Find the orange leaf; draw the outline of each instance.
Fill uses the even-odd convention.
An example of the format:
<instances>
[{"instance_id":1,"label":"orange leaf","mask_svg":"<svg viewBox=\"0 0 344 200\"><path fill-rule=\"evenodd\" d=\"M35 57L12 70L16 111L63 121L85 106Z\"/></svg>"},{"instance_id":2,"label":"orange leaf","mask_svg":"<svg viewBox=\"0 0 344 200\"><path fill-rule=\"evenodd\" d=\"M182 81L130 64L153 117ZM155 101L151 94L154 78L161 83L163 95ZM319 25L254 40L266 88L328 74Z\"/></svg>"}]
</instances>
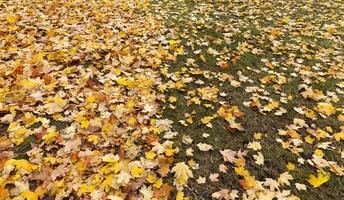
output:
<instances>
[{"instance_id":1,"label":"orange leaf","mask_svg":"<svg viewBox=\"0 0 344 200\"><path fill-rule=\"evenodd\" d=\"M4 200L8 198L9 197L9 193L8 189L4 188L5 187L0 186L0 200Z\"/></svg>"},{"instance_id":2,"label":"orange leaf","mask_svg":"<svg viewBox=\"0 0 344 200\"><path fill-rule=\"evenodd\" d=\"M245 189L249 189L255 186L256 185L256 181L254 176L247 176L245 177L244 178L244 179L239 180L240 185Z\"/></svg>"}]
</instances>

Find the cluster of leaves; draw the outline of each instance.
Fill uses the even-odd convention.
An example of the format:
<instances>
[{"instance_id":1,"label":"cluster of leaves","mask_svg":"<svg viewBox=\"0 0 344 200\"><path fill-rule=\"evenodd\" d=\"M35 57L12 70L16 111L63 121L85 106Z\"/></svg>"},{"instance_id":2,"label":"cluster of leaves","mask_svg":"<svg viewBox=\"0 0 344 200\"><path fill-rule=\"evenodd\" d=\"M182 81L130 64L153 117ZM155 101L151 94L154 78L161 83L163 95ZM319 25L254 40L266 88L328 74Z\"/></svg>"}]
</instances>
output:
<instances>
[{"instance_id":1,"label":"cluster of leaves","mask_svg":"<svg viewBox=\"0 0 344 200\"><path fill-rule=\"evenodd\" d=\"M48 196L59 199L75 196L87 199L121 199L138 198L142 199L169 198L172 187L162 179L169 174L174 155L178 150L173 148L173 142L162 137L171 134L171 121L162 119L159 115L159 99L163 97L155 89L161 82L159 71L162 61L175 60L175 56L164 36L166 30L159 21L148 12L150 5L150 1L119 0L87 1L47 1L41 0L23 1L22 0L1 2L1 13L0 110L1 114L0 157L0 199L41 199ZM192 172L182 173L183 165L176 165L173 169L181 186Z\"/></svg>"}]
</instances>

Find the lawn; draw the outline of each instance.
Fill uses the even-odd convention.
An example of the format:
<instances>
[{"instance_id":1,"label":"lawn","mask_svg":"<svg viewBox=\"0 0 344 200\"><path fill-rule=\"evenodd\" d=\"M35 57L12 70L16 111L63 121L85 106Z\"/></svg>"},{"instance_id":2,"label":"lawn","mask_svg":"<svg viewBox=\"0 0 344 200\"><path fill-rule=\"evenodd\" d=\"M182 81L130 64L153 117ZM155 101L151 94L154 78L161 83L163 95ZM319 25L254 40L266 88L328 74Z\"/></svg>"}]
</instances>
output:
<instances>
[{"instance_id":1,"label":"lawn","mask_svg":"<svg viewBox=\"0 0 344 200\"><path fill-rule=\"evenodd\" d=\"M0 92L0 200L15 199L146 199L258 199L262 200L275 199L343 199L344 192L344 3L340 0L311 1L293 0L288 1L258 0L253 1L197 0L170 0L136 1L132 0L74 1L23 1L1 1Z\"/></svg>"}]
</instances>

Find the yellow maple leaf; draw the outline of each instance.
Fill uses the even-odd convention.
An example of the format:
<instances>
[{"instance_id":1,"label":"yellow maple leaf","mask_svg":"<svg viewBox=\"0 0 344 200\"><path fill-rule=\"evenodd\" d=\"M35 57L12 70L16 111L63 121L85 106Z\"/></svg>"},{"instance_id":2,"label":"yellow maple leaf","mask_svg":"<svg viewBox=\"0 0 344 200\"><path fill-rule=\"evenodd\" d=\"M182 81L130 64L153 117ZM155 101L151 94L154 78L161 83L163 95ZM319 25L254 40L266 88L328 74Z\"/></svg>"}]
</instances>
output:
<instances>
[{"instance_id":1,"label":"yellow maple leaf","mask_svg":"<svg viewBox=\"0 0 344 200\"><path fill-rule=\"evenodd\" d=\"M171 156L175 153L175 149L171 148L168 148L168 146L165 150L165 155L167 156Z\"/></svg>"},{"instance_id":2,"label":"yellow maple leaf","mask_svg":"<svg viewBox=\"0 0 344 200\"><path fill-rule=\"evenodd\" d=\"M282 18L281 21L283 23L288 24L290 20L291 19L287 16L286 16Z\"/></svg>"},{"instance_id":3,"label":"yellow maple leaf","mask_svg":"<svg viewBox=\"0 0 344 200\"><path fill-rule=\"evenodd\" d=\"M90 135L87 137L87 141L88 141L94 144L95 145L99 143L99 139L98 136L94 135Z\"/></svg>"},{"instance_id":4,"label":"yellow maple leaf","mask_svg":"<svg viewBox=\"0 0 344 200\"><path fill-rule=\"evenodd\" d=\"M114 179L114 175L111 174L111 175L106 176L105 179L101 184L104 188L107 193L112 185L113 179Z\"/></svg>"},{"instance_id":5,"label":"yellow maple leaf","mask_svg":"<svg viewBox=\"0 0 344 200\"><path fill-rule=\"evenodd\" d=\"M336 109L335 108L331 103L321 102L317 105L317 107L318 111L322 114L329 116L336 113Z\"/></svg>"},{"instance_id":6,"label":"yellow maple leaf","mask_svg":"<svg viewBox=\"0 0 344 200\"><path fill-rule=\"evenodd\" d=\"M257 183L254 176L245 176L244 179L239 180L240 185L245 189L249 189L255 186L256 186Z\"/></svg>"},{"instance_id":7,"label":"yellow maple leaf","mask_svg":"<svg viewBox=\"0 0 344 200\"><path fill-rule=\"evenodd\" d=\"M128 121L128 123L130 126L134 126L135 125L137 121L136 118L132 117L130 117Z\"/></svg>"},{"instance_id":8,"label":"yellow maple leaf","mask_svg":"<svg viewBox=\"0 0 344 200\"><path fill-rule=\"evenodd\" d=\"M162 178L160 178L154 183L154 187L159 188L161 187L163 183Z\"/></svg>"},{"instance_id":9,"label":"yellow maple leaf","mask_svg":"<svg viewBox=\"0 0 344 200\"><path fill-rule=\"evenodd\" d=\"M320 157L323 157L324 156L324 152L320 149L316 149L314 152L314 154Z\"/></svg>"},{"instance_id":10,"label":"yellow maple leaf","mask_svg":"<svg viewBox=\"0 0 344 200\"><path fill-rule=\"evenodd\" d=\"M186 86L185 85L182 81L181 81L177 81L175 84L175 88L177 89L181 89Z\"/></svg>"},{"instance_id":11,"label":"yellow maple leaf","mask_svg":"<svg viewBox=\"0 0 344 200\"><path fill-rule=\"evenodd\" d=\"M64 185L65 184L65 180L63 179L59 180L57 180L52 183L52 186L51 191L53 194L58 192Z\"/></svg>"},{"instance_id":12,"label":"yellow maple leaf","mask_svg":"<svg viewBox=\"0 0 344 200\"><path fill-rule=\"evenodd\" d=\"M295 164L294 164L290 162L288 162L288 165L287 163L286 168L290 171L295 169Z\"/></svg>"},{"instance_id":13,"label":"yellow maple leaf","mask_svg":"<svg viewBox=\"0 0 344 200\"><path fill-rule=\"evenodd\" d=\"M17 22L19 18L19 16L12 14L10 14L6 16L6 19L8 23L12 24Z\"/></svg>"},{"instance_id":14,"label":"yellow maple leaf","mask_svg":"<svg viewBox=\"0 0 344 200\"><path fill-rule=\"evenodd\" d=\"M331 34L336 33L336 29L335 26L331 25L327 27L326 31Z\"/></svg>"},{"instance_id":15,"label":"yellow maple leaf","mask_svg":"<svg viewBox=\"0 0 344 200\"><path fill-rule=\"evenodd\" d=\"M79 114L80 115L76 115L74 119L75 121L80 123L84 120L85 120L87 119L83 116Z\"/></svg>"},{"instance_id":16,"label":"yellow maple leaf","mask_svg":"<svg viewBox=\"0 0 344 200\"><path fill-rule=\"evenodd\" d=\"M316 188L325 183L330 179L330 175L322 170L318 172L317 176L313 175L310 175L308 181L314 188Z\"/></svg>"},{"instance_id":17,"label":"yellow maple leaf","mask_svg":"<svg viewBox=\"0 0 344 200\"><path fill-rule=\"evenodd\" d=\"M146 178L147 181L152 184L156 182L157 180L157 178L155 174L151 173L149 173Z\"/></svg>"},{"instance_id":18,"label":"yellow maple leaf","mask_svg":"<svg viewBox=\"0 0 344 200\"><path fill-rule=\"evenodd\" d=\"M24 199L31 200L38 200L38 194L34 193L36 192L29 191L25 191L23 192L22 192L20 196L24 198Z\"/></svg>"},{"instance_id":19,"label":"yellow maple leaf","mask_svg":"<svg viewBox=\"0 0 344 200\"><path fill-rule=\"evenodd\" d=\"M267 106L266 104L265 109L269 111L274 110L272 109L278 108L279 104L280 103L276 101L271 101Z\"/></svg>"},{"instance_id":20,"label":"yellow maple leaf","mask_svg":"<svg viewBox=\"0 0 344 200\"><path fill-rule=\"evenodd\" d=\"M15 166L16 168L17 169L24 170L28 172L31 172L37 169L38 168L35 164L31 164L29 161L22 159L18 160L12 159L8 160L7 160L4 166L5 169L14 169Z\"/></svg>"},{"instance_id":21,"label":"yellow maple leaf","mask_svg":"<svg viewBox=\"0 0 344 200\"><path fill-rule=\"evenodd\" d=\"M29 172L30 172L37 169L38 168L35 164L31 164L29 161L22 159L20 160L16 160L16 163L15 164L17 168L23 169Z\"/></svg>"},{"instance_id":22,"label":"yellow maple leaf","mask_svg":"<svg viewBox=\"0 0 344 200\"><path fill-rule=\"evenodd\" d=\"M164 93L166 91L167 87L166 85L159 85L158 88L160 92Z\"/></svg>"},{"instance_id":23,"label":"yellow maple leaf","mask_svg":"<svg viewBox=\"0 0 344 200\"><path fill-rule=\"evenodd\" d=\"M189 117L185 120L190 124L194 123L193 122L193 121L192 117Z\"/></svg>"},{"instance_id":24,"label":"yellow maple leaf","mask_svg":"<svg viewBox=\"0 0 344 200\"><path fill-rule=\"evenodd\" d=\"M116 75L120 75L122 71L122 70L118 68L114 68L116 69L113 69L113 73Z\"/></svg>"},{"instance_id":25,"label":"yellow maple leaf","mask_svg":"<svg viewBox=\"0 0 344 200\"><path fill-rule=\"evenodd\" d=\"M39 64L43 61L44 55L44 53L42 52L38 52L37 54L33 55L30 61L28 62L31 64Z\"/></svg>"},{"instance_id":26,"label":"yellow maple leaf","mask_svg":"<svg viewBox=\"0 0 344 200\"><path fill-rule=\"evenodd\" d=\"M175 46L173 45L178 44L181 42L178 40L170 40L168 41L170 46Z\"/></svg>"},{"instance_id":27,"label":"yellow maple leaf","mask_svg":"<svg viewBox=\"0 0 344 200\"><path fill-rule=\"evenodd\" d=\"M59 134L55 132L51 132L46 134L41 138L46 142L52 141L51 140L51 139L59 136Z\"/></svg>"},{"instance_id":28,"label":"yellow maple leaf","mask_svg":"<svg viewBox=\"0 0 344 200\"><path fill-rule=\"evenodd\" d=\"M87 164L81 160L77 162L75 166L76 166L76 169L80 172L82 172L86 170L87 166Z\"/></svg>"},{"instance_id":29,"label":"yellow maple leaf","mask_svg":"<svg viewBox=\"0 0 344 200\"><path fill-rule=\"evenodd\" d=\"M44 158L44 162L54 164L58 162L58 159L57 158L50 156L48 156Z\"/></svg>"},{"instance_id":30,"label":"yellow maple leaf","mask_svg":"<svg viewBox=\"0 0 344 200\"><path fill-rule=\"evenodd\" d=\"M175 173L175 177L177 180L178 184L183 185L185 185L188 179L193 177L192 171L190 170L189 166L184 163L186 162L179 162L173 167L171 172L174 173Z\"/></svg>"},{"instance_id":31,"label":"yellow maple leaf","mask_svg":"<svg viewBox=\"0 0 344 200\"><path fill-rule=\"evenodd\" d=\"M90 104L95 102L96 100L95 96L92 95L92 96L87 97L86 102Z\"/></svg>"},{"instance_id":32,"label":"yellow maple leaf","mask_svg":"<svg viewBox=\"0 0 344 200\"><path fill-rule=\"evenodd\" d=\"M57 95L54 97L54 102L60 107L65 107L67 104L68 103L67 100L66 100L61 97Z\"/></svg>"},{"instance_id":33,"label":"yellow maple leaf","mask_svg":"<svg viewBox=\"0 0 344 200\"><path fill-rule=\"evenodd\" d=\"M194 97L191 99L192 102L198 105L202 104L200 103L202 102L198 99L200 98Z\"/></svg>"},{"instance_id":34,"label":"yellow maple leaf","mask_svg":"<svg viewBox=\"0 0 344 200\"><path fill-rule=\"evenodd\" d=\"M342 122L344 122L344 114L340 114L339 116L338 114L338 120Z\"/></svg>"},{"instance_id":35,"label":"yellow maple leaf","mask_svg":"<svg viewBox=\"0 0 344 200\"><path fill-rule=\"evenodd\" d=\"M87 129L88 128L90 124L88 120L85 120L80 123L80 128L85 129Z\"/></svg>"},{"instance_id":36,"label":"yellow maple leaf","mask_svg":"<svg viewBox=\"0 0 344 200\"><path fill-rule=\"evenodd\" d=\"M201 118L201 122L204 124L206 124L210 123L210 121L214 118L210 116L206 116L206 117Z\"/></svg>"},{"instance_id":37,"label":"yellow maple leaf","mask_svg":"<svg viewBox=\"0 0 344 200\"><path fill-rule=\"evenodd\" d=\"M16 126L17 128L18 123L17 122L14 122L10 123L7 129L7 131L11 131L15 130Z\"/></svg>"},{"instance_id":38,"label":"yellow maple leaf","mask_svg":"<svg viewBox=\"0 0 344 200\"><path fill-rule=\"evenodd\" d=\"M117 81L118 84L124 86L126 86L128 83L126 79L124 78L118 78Z\"/></svg>"},{"instance_id":39,"label":"yellow maple leaf","mask_svg":"<svg viewBox=\"0 0 344 200\"><path fill-rule=\"evenodd\" d=\"M260 133L254 133L254 137L256 140L260 140L262 138L262 134Z\"/></svg>"},{"instance_id":40,"label":"yellow maple leaf","mask_svg":"<svg viewBox=\"0 0 344 200\"><path fill-rule=\"evenodd\" d=\"M336 141L344 140L344 131L341 131L341 132L333 134L334 137Z\"/></svg>"},{"instance_id":41,"label":"yellow maple leaf","mask_svg":"<svg viewBox=\"0 0 344 200\"><path fill-rule=\"evenodd\" d=\"M26 80L21 80L20 83L21 86L25 89L31 90L37 87L38 85L36 81L31 79L24 79Z\"/></svg>"},{"instance_id":42,"label":"yellow maple leaf","mask_svg":"<svg viewBox=\"0 0 344 200\"><path fill-rule=\"evenodd\" d=\"M184 198L184 193L182 191L178 191L177 195L176 196L176 200L183 200Z\"/></svg>"},{"instance_id":43,"label":"yellow maple leaf","mask_svg":"<svg viewBox=\"0 0 344 200\"><path fill-rule=\"evenodd\" d=\"M307 143L312 144L313 143L315 139L310 136L307 136L304 138Z\"/></svg>"},{"instance_id":44,"label":"yellow maple leaf","mask_svg":"<svg viewBox=\"0 0 344 200\"><path fill-rule=\"evenodd\" d=\"M137 85L135 80L127 80L127 87L130 88L135 88Z\"/></svg>"},{"instance_id":45,"label":"yellow maple leaf","mask_svg":"<svg viewBox=\"0 0 344 200\"><path fill-rule=\"evenodd\" d=\"M147 152L145 154L147 159L154 159L156 157L156 153L152 151Z\"/></svg>"},{"instance_id":46,"label":"yellow maple leaf","mask_svg":"<svg viewBox=\"0 0 344 200\"><path fill-rule=\"evenodd\" d=\"M246 177L244 176L249 176L249 174L248 170L244 169L246 168L242 166L237 166L239 167L235 167L235 171L238 175L242 176Z\"/></svg>"},{"instance_id":47,"label":"yellow maple leaf","mask_svg":"<svg viewBox=\"0 0 344 200\"><path fill-rule=\"evenodd\" d=\"M273 36L280 36L282 34L279 30L273 29L272 31L271 29L270 35Z\"/></svg>"},{"instance_id":48,"label":"yellow maple leaf","mask_svg":"<svg viewBox=\"0 0 344 200\"><path fill-rule=\"evenodd\" d=\"M44 187L40 186L36 188L35 192L38 196L38 197L42 199L46 191L46 188Z\"/></svg>"},{"instance_id":49,"label":"yellow maple leaf","mask_svg":"<svg viewBox=\"0 0 344 200\"><path fill-rule=\"evenodd\" d=\"M106 193L107 192L109 191L112 184L112 183L114 176L115 175L109 175L105 177L105 179L101 184L104 188Z\"/></svg>"},{"instance_id":50,"label":"yellow maple leaf","mask_svg":"<svg viewBox=\"0 0 344 200\"><path fill-rule=\"evenodd\" d=\"M206 62L206 59L204 54L202 54L201 53L200 58L203 62Z\"/></svg>"},{"instance_id":51,"label":"yellow maple leaf","mask_svg":"<svg viewBox=\"0 0 344 200\"><path fill-rule=\"evenodd\" d=\"M177 55L182 55L184 52L183 47L179 47L181 48L177 48Z\"/></svg>"},{"instance_id":52,"label":"yellow maple leaf","mask_svg":"<svg viewBox=\"0 0 344 200\"><path fill-rule=\"evenodd\" d=\"M173 96L170 96L168 100L169 100L169 102L173 103L177 101L177 98Z\"/></svg>"},{"instance_id":53,"label":"yellow maple leaf","mask_svg":"<svg viewBox=\"0 0 344 200\"><path fill-rule=\"evenodd\" d=\"M91 193L94 189L95 191L95 185L88 185L82 184L78 191L77 192L78 195L80 196L85 193Z\"/></svg>"},{"instance_id":54,"label":"yellow maple leaf","mask_svg":"<svg viewBox=\"0 0 344 200\"><path fill-rule=\"evenodd\" d=\"M141 167L135 166L131 169L131 173L133 177L141 177L142 172L143 174L144 169Z\"/></svg>"},{"instance_id":55,"label":"yellow maple leaf","mask_svg":"<svg viewBox=\"0 0 344 200\"><path fill-rule=\"evenodd\" d=\"M305 112L305 116L312 119L316 119L316 116L314 111L307 109Z\"/></svg>"}]
</instances>

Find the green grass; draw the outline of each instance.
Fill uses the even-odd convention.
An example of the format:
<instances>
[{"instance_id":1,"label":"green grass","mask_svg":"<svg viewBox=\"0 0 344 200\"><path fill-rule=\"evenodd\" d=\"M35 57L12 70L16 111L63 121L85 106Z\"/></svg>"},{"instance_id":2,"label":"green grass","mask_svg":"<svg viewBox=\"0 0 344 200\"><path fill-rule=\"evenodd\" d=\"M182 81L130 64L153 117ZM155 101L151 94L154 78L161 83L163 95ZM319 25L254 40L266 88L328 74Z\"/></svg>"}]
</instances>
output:
<instances>
[{"instance_id":1,"label":"green grass","mask_svg":"<svg viewBox=\"0 0 344 200\"><path fill-rule=\"evenodd\" d=\"M257 180L264 181L265 178L277 178L282 173L287 171L286 164L290 162L297 164L298 156L281 147L275 140L282 137L278 135L278 129L284 129L287 125L292 124L295 117L303 118L292 108L303 105L312 108L316 105L315 101L305 99L300 96L298 87L303 81L298 77L291 77L290 74L294 72L293 66L287 66L287 72L278 67L275 71L284 73L288 78L288 82L283 86L281 91L288 95L295 97L286 104L281 105L289 111L282 116L275 116L271 114L263 115L250 108L245 107L241 104L252 96L244 90L248 83L243 83L241 87L235 88L216 79L208 79L201 75L191 75L194 79L203 81L208 85L216 85L223 92L228 93L228 97L219 99L229 105L237 105L246 115L238 120L245 127L245 131L229 132L226 128L226 121L219 119L213 120L213 128L208 128L200 122L200 118L213 115L218 108L218 104L212 103L215 109L210 109L200 105L188 106L185 98L187 92L174 89L169 90L166 94L167 97L172 96L177 97L176 109L170 109L166 103L162 117L175 121L173 129L181 134L174 140L176 145L180 150L176 157L177 162L193 159L199 164L199 169L194 170L194 177L207 176L211 173L218 173L218 166L224 162L219 150L227 148L234 150L244 150L247 144L253 140L253 133L260 132L264 134L262 141L262 152L265 158L265 166L257 166L252 156L254 152L250 151L246 160L249 171L255 176ZM185 63L188 58L196 59L197 68L206 71L231 74L237 79L237 71L241 71L257 85L261 84L259 79L268 74L265 73L255 73L245 69L249 67L260 70L265 65L261 62L262 58L272 59L280 63L284 62L288 58L289 53L293 53L298 57L302 56L302 52L297 49L282 51L282 54L276 55L270 49L271 45L261 27L277 26L277 16L272 16L276 21L265 21L266 15L260 15L259 26L250 23L246 15L242 18L233 15L224 13L218 10L221 14L218 19L208 21L207 25L199 26L195 23L194 24L198 29L198 34L191 34L193 29L191 24L186 25L187 20L187 13L196 10L200 2L187 0L174 3L166 1L158 5L166 12L183 14L173 14L167 15L167 24L171 27L181 31L181 43L184 45L191 40L203 40L207 35L223 40L223 34L214 30L218 23L227 23L232 20L242 20L243 27L239 27L239 33L235 33L229 46L223 43L219 45L209 42L209 46L199 46L195 49L186 48L186 54L178 58L177 62L168 64L170 73L181 72L181 67L185 67ZM306 181L310 174L316 174L316 169L307 164L305 164L290 172L294 178L293 183L299 182L307 185L307 191L299 191L294 187L285 186L280 188L291 190L293 194L303 199L340 199L344 194L344 187L337 187L344 184L344 178L332 175L330 181L319 188L312 188ZM255 44L264 51L262 55L256 55L249 52L242 55L236 63L229 63L230 67L226 69L222 69L216 65L215 57L206 53L206 62L201 61L194 51L200 49L204 52L210 47L219 51L225 47L235 52L239 42L248 41L242 35L245 31L249 31L253 37L249 40L256 40ZM239 176L234 173L233 167L229 165L229 173L221 173L220 181L213 183L209 181L203 185L197 184L194 178L189 183L185 193L193 199L210 199L212 193L223 188L236 189L243 193L243 190L238 183ZM317 52L319 48L329 48L334 46L333 41L316 36L308 37L295 36L289 33L285 33L281 37L282 44L298 44L301 39L304 44L314 44L313 52ZM311 87L323 91L325 95L327 91L334 91L339 79L329 77L325 82L315 82ZM315 122L320 129L330 125L338 131L341 124L336 117L319 118ZM325 158L343 164L338 151L344 147L342 143L334 143L338 150L326 150ZM215 151L203 152L199 151L195 144L202 142L214 145ZM310 159L315 148L311 145L303 145L302 157ZM194 113L193 123L185 127L177 121L186 120L184 113ZM322 23L328 22L327 16L320 13L319 5L315 3L312 8L320 15L311 17L308 21L320 16ZM280 96L270 85L265 88L270 93L270 97L278 100ZM193 140L193 144L187 145L181 142L182 135L189 135ZM210 1L214 10L226 4L222 1ZM193 157L186 156L185 150L192 146L195 152ZM311 66L317 63L326 64L319 60L311 59L304 61ZM290 18L306 17L309 12L302 10L295 16ZM190 83L185 90L193 90L200 86ZM270 9L283 9L277 2ZM336 107L343 106L344 101L341 97ZM211 136L207 138L202 137L202 133L207 133ZM300 130L301 136L306 136L305 130ZM190 35L189 39L185 39L184 35ZM306 123L314 123L309 119ZM202 18L201 14L196 17ZM337 8L326 8L332 10ZM264 38L262 42L258 40Z\"/></svg>"}]
</instances>

